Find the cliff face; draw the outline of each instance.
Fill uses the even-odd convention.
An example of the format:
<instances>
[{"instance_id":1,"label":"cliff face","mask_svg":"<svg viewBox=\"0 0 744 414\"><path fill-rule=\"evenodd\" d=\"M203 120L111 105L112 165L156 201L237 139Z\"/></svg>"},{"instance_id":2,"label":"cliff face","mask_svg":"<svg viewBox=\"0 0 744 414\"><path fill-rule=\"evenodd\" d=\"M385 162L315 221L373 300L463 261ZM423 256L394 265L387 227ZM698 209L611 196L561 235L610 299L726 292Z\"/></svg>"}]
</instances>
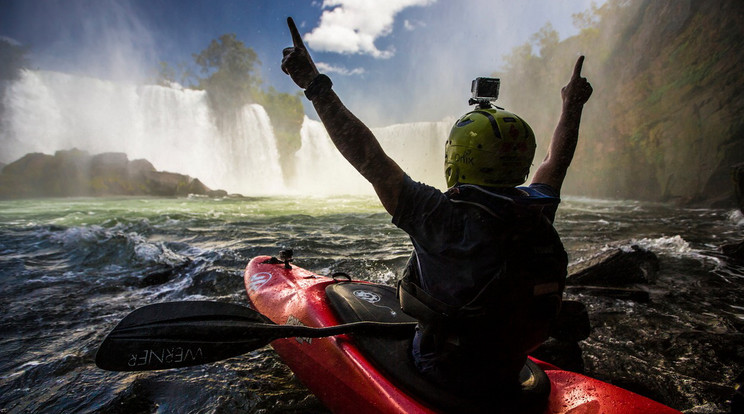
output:
<instances>
[{"instance_id":1,"label":"cliff face","mask_svg":"<svg viewBox=\"0 0 744 414\"><path fill-rule=\"evenodd\" d=\"M542 65L561 74L557 83L555 75L523 80L519 83L532 82L555 94L566 82L577 53L587 54L584 74L594 86L595 92L585 109L577 152L564 188L564 193L590 196L641 199L724 206L734 206L733 166L744 160L744 77L740 66L744 59L744 3L739 0L708 1L702 0L638 0L624 2L609 0L607 5L595 11L596 24L584 29L581 34L541 50L541 57L532 57L532 64ZM536 114L545 148L560 109L553 104L551 118ZM516 100L528 109L530 104Z\"/></svg>"},{"instance_id":2,"label":"cliff face","mask_svg":"<svg viewBox=\"0 0 744 414\"><path fill-rule=\"evenodd\" d=\"M163 196L184 196L190 194L221 196L227 194L220 190L211 190L198 180L185 175L158 171L147 160L137 160L129 161L124 153L103 153L92 156L84 151L74 149L67 151L57 151L54 156L40 153L28 154L20 159L3 167L0 176L0 199L10 199L34 197L99 196L134 195Z\"/></svg>"},{"instance_id":3,"label":"cliff face","mask_svg":"<svg viewBox=\"0 0 744 414\"><path fill-rule=\"evenodd\" d=\"M619 70L616 101L608 104L608 110L618 115L613 125L619 135L629 140L627 148L630 158L643 160L649 170L644 179L638 176L636 190L644 189L643 198L650 198L717 201L733 194L731 167L744 159L744 123L740 117L744 110L744 80L740 65L744 60L744 33L741 24L744 14L741 2L676 1L650 1L639 10L640 26L630 34L627 44L608 63ZM625 191L632 191L631 182Z\"/></svg>"}]
</instances>

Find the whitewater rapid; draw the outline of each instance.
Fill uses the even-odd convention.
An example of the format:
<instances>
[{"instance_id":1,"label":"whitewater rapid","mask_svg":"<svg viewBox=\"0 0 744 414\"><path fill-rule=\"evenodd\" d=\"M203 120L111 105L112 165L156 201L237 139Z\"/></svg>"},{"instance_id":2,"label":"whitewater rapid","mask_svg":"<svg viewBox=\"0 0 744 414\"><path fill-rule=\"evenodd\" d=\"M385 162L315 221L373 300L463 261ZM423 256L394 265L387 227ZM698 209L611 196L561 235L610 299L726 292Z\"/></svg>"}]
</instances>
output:
<instances>
[{"instance_id":1,"label":"whitewater rapid","mask_svg":"<svg viewBox=\"0 0 744 414\"><path fill-rule=\"evenodd\" d=\"M292 247L296 264L318 274L346 273L357 279L395 286L412 248L409 236L395 227L375 196L275 196L238 198L70 198L0 201L0 294L2 299L0 355L0 412L16 413L103 412L177 412L328 413L268 347L217 363L184 369L142 372L107 372L94 367L94 357L105 335L131 310L158 302L205 300L248 305L242 271L253 256L273 255ZM648 293L646 300L569 287L565 297L583 302L588 307L592 326L591 336L579 343L586 374L637 392L688 413L729 413L735 380L744 367L744 266L719 254L715 246L744 239L741 214L719 209L685 209L667 205L623 200L566 199L557 212L556 225L573 265L608 250L643 248L659 257L653 283L624 284L624 288Z\"/></svg>"}]
</instances>

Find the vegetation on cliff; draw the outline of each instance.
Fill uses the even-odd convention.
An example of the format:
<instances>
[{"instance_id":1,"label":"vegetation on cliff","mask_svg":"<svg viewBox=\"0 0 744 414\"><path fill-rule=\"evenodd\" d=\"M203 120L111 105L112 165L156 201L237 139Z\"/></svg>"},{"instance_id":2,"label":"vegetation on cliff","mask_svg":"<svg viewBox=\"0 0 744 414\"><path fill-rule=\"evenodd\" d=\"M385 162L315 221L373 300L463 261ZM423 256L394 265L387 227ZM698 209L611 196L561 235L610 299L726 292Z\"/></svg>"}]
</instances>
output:
<instances>
[{"instance_id":1,"label":"vegetation on cliff","mask_svg":"<svg viewBox=\"0 0 744 414\"><path fill-rule=\"evenodd\" d=\"M86 151L73 149L66 151L57 151L54 156L40 153L31 153L3 167L0 176L0 199L13 199L35 197L100 196L136 195L159 196L185 196L191 194L215 196L225 196L226 192L219 190L211 190L198 180L185 175L167 172L157 171L150 162L142 159L129 161L125 153L103 153L92 156Z\"/></svg>"},{"instance_id":2,"label":"vegetation on cliff","mask_svg":"<svg viewBox=\"0 0 744 414\"><path fill-rule=\"evenodd\" d=\"M162 61L159 73L159 83L167 85L174 81L183 84L192 84L194 88L205 90L217 124L225 132L229 132L227 125L234 125L238 111L248 104L257 103L264 107L272 123L284 176L292 176L293 169L292 157L301 145L300 134L304 113L300 94L281 93L270 87L266 90L261 89L263 82L258 72L261 63L253 49L248 47L233 34L225 34L211 41L207 48L198 53L193 54L194 61L200 69L201 76L194 75L186 64L179 64L177 69Z\"/></svg>"},{"instance_id":3,"label":"vegetation on cliff","mask_svg":"<svg viewBox=\"0 0 744 414\"><path fill-rule=\"evenodd\" d=\"M551 26L547 25L528 42L512 51L503 70L495 75L503 78L502 103L527 119L535 129L542 149L546 148L561 109L559 90L566 83L577 54L587 54L584 72L596 91L584 111L580 140L572 170L563 189L566 193L605 197L704 203L710 205L733 205L734 189L731 177L732 167L744 160L744 119L740 115L744 109L744 74L739 67L744 58L744 3L737 0L710 2L699 0L656 1L650 0L608 0L604 5L575 16L575 23L581 30L580 34L561 41Z\"/></svg>"},{"instance_id":4,"label":"vegetation on cliff","mask_svg":"<svg viewBox=\"0 0 744 414\"><path fill-rule=\"evenodd\" d=\"M291 177L295 176L295 169L294 154L301 148L301 141L300 132L304 118L304 109L301 100L303 96L301 91L295 94L283 93L276 91L273 87L269 87L268 91L258 93L258 101L263 106L272 122L273 130L276 139L279 156L284 177Z\"/></svg>"},{"instance_id":5,"label":"vegetation on cliff","mask_svg":"<svg viewBox=\"0 0 744 414\"><path fill-rule=\"evenodd\" d=\"M225 34L216 39L211 41L208 47L197 54L193 54L194 59L204 77L198 78L198 87L207 91L210 104L214 111L221 115L228 114L248 103L255 102L256 94L259 86L262 82L257 73L257 68L261 63L253 49L245 46L243 42L238 40L235 34Z\"/></svg>"}]
</instances>

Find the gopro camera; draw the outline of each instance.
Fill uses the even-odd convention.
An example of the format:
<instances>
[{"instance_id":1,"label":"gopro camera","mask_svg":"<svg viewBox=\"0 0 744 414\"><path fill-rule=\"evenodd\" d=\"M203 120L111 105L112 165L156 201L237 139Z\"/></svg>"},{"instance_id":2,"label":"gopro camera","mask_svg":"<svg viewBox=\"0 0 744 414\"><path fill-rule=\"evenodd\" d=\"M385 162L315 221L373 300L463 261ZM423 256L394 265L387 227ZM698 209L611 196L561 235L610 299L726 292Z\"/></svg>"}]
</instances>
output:
<instances>
[{"instance_id":1,"label":"gopro camera","mask_svg":"<svg viewBox=\"0 0 744 414\"><path fill-rule=\"evenodd\" d=\"M472 95L471 101L478 103L485 101L488 102L494 101L498 99L500 86L500 79L498 78L478 77L472 81L471 89Z\"/></svg>"}]
</instances>

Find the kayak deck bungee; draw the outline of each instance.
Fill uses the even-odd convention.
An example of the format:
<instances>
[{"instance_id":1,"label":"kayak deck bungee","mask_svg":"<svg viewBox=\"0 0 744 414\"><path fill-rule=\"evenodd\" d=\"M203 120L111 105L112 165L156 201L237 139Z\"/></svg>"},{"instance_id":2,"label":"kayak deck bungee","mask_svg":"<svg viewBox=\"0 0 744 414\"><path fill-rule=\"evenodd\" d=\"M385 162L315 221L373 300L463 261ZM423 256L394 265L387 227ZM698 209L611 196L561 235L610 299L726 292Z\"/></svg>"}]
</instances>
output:
<instances>
[{"instance_id":1,"label":"kayak deck bungee","mask_svg":"<svg viewBox=\"0 0 744 414\"><path fill-rule=\"evenodd\" d=\"M497 389L488 401L476 401L456 395L431 383L415 372L409 351L413 329L406 335L346 334L320 338L291 338L275 340L270 344L299 379L334 413L425 413L448 412L504 412L507 403ZM244 275L246 290L254 308L277 324L301 325L313 327L325 327L363 320L408 323L415 321L401 311L393 288L368 282L322 276L267 256L259 256L250 261ZM531 358L522 371L522 393L510 401L509 407L519 403L520 412L566 413L577 409L582 412L615 414L626 413L680 413L675 410L642 396L581 374L562 370L548 363Z\"/></svg>"}]
</instances>

